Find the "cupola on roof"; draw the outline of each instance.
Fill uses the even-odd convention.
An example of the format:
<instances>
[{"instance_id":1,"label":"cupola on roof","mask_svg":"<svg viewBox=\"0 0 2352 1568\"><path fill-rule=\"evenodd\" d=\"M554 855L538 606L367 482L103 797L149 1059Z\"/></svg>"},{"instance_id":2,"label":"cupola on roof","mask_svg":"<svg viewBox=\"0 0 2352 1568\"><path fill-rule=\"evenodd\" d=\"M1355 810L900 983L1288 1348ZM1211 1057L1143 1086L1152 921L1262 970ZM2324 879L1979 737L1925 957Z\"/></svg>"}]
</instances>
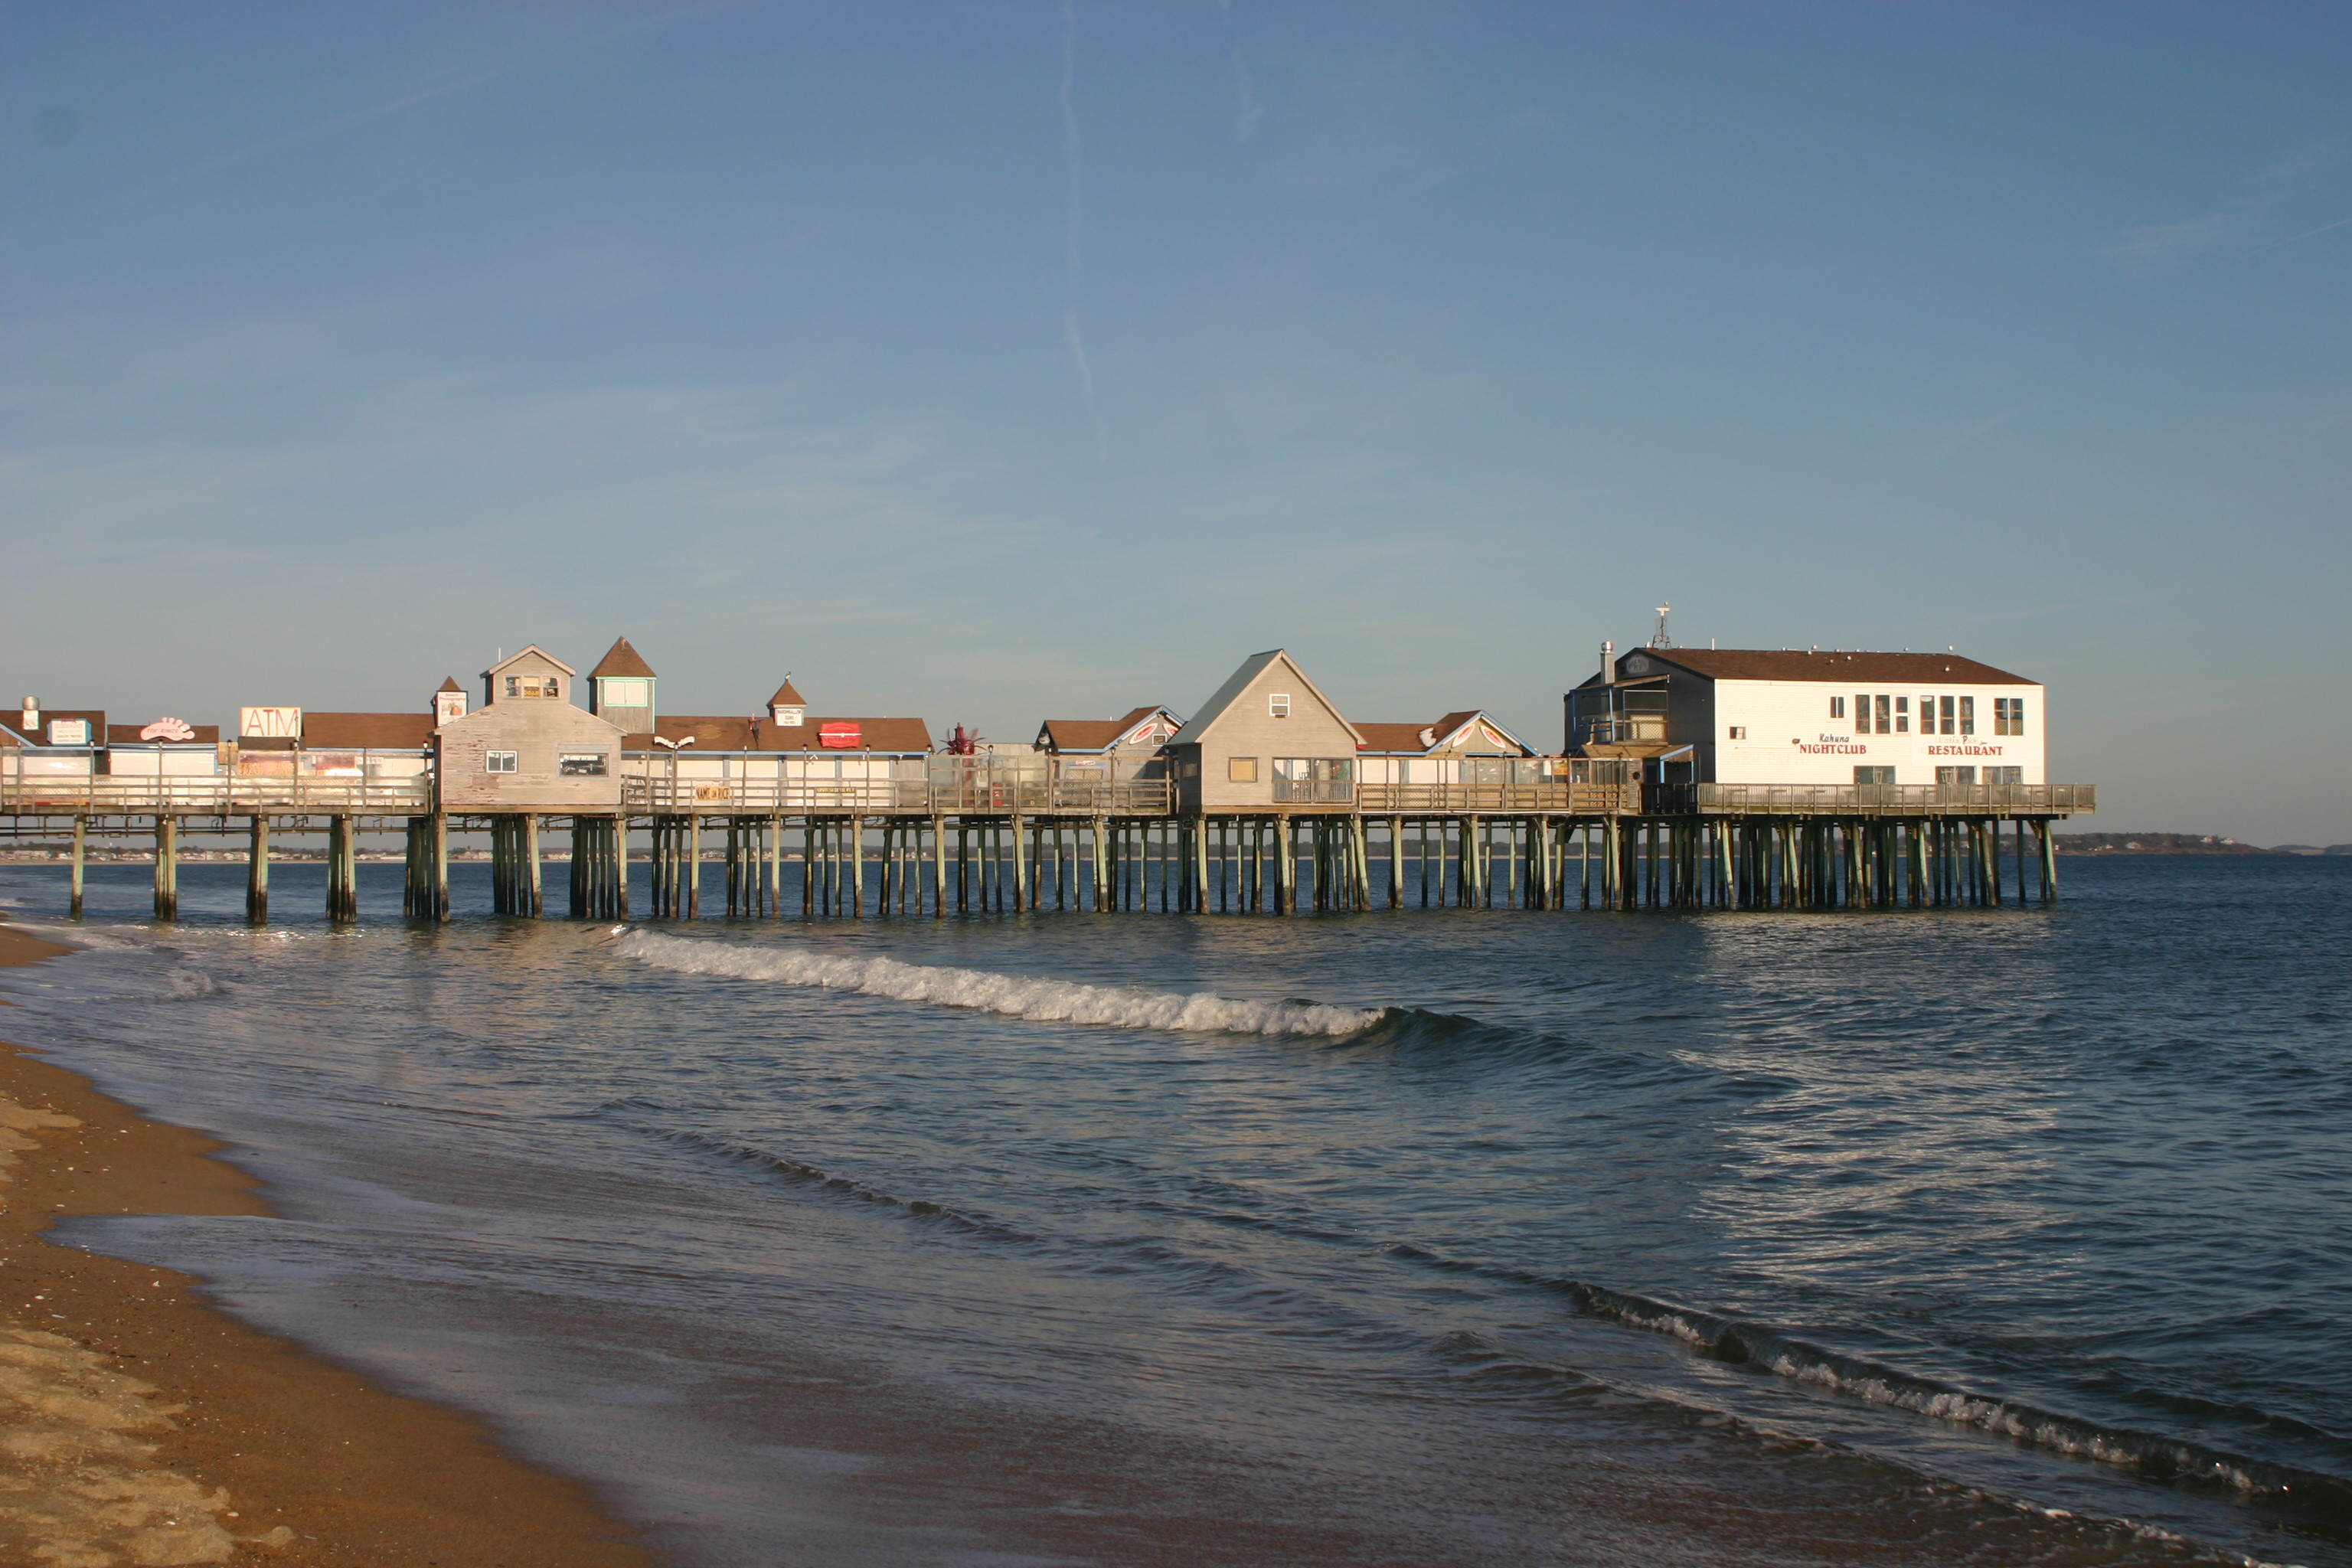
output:
<instances>
[{"instance_id":1,"label":"cupola on roof","mask_svg":"<svg viewBox=\"0 0 2352 1568\"><path fill-rule=\"evenodd\" d=\"M632 678L654 678L656 674L624 636L619 637L590 674L592 679L613 677Z\"/></svg>"}]
</instances>

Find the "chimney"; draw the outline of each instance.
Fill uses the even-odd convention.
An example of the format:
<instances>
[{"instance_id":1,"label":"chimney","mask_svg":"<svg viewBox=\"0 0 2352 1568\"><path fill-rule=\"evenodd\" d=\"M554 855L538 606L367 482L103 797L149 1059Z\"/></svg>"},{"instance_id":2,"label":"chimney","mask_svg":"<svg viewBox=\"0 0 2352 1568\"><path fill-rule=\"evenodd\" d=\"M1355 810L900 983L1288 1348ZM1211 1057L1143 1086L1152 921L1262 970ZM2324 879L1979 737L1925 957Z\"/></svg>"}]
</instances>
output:
<instances>
[{"instance_id":1,"label":"chimney","mask_svg":"<svg viewBox=\"0 0 2352 1568\"><path fill-rule=\"evenodd\" d=\"M1601 646L1601 677L1602 686L1614 685L1614 652L1613 640L1605 640Z\"/></svg>"}]
</instances>

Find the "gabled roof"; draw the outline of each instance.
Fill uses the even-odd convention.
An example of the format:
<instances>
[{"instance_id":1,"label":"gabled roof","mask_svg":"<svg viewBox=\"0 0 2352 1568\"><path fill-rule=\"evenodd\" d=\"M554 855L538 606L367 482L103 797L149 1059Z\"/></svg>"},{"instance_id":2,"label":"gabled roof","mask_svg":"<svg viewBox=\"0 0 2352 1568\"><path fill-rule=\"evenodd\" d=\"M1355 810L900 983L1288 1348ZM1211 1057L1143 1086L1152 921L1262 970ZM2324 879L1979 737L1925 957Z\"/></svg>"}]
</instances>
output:
<instances>
[{"instance_id":1,"label":"gabled roof","mask_svg":"<svg viewBox=\"0 0 2352 1568\"><path fill-rule=\"evenodd\" d=\"M655 678L655 672L624 637L618 638L590 674L592 679L609 677L637 678Z\"/></svg>"},{"instance_id":2,"label":"gabled roof","mask_svg":"<svg viewBox=\"0 0 2352 1568\"><path fill-rule=\"evenodd\" d=\"M484 677L495 676L511 665L533 655L552 664L567 677L576 677L577 671L537 645L527 645L514 655L502 659L483 672Z\"/></svg>"},{"instance_id":3,"label":"gabled roof","mask_svg":"<svg viewBox=\"0 0 2352 1568\"><path fill-rule=\"evenodd\" d=\"M1858 680L1892 686L1947 684L2033 685L2037 682L1956 654L1811 650L1731 650L1642 647L1630 650L1618 660L1621 673L1636 655L1713 679L1821 682ZM1598 685L1598 675L1582 684Z\"/></svg>"},{"instance_id":4,"label":"gabled roof","mask_svg":"<svg viewBox=\"0 0 2352 1568\"><path fill-rule=\"evenodd\" d=\"M435 715L426 713L321 712L308 710L303 713L301 742L305 749L383 749L414 750L427 746L437 726Z\"/></svg>"},{"instance_id":5,"label":"gabled roof","mask_svg":"<svg viewBox=\"0 0 2352 1568\"><path fill-rule=\"evenodd\" d=\"M766 717L661 716L654 731L631 734L624 748L630 751L661 751L653 744L654 736L678 743L692 739L694 752L810 752L854 751L903 754L927 754L931 748L927 723L919 718L828 718L809 715L801 726L780 726ZM824 749L820 742L822 725L853 724L860 729L858 747Z\"/></svg>"},{"instance_id":6,"label":"gabled roof","mask_svg":"<svg viewBox=\"0 0 2352 1568\"><path fill-rule=\"evenodd\" d=\"M1277 660L1361 745L1362 737L1283 648L1277 648L1250 656L1170 742L1171 745L1199 744L1229 709Z\"/></svg>"},{"instance_id":7,"label":"gabled roof","mask_svg":"<svg viewBox=\"0 0 2352 1568\"><path fill-rule=\"evenodd\" d=\"M1107 752L1148 721L1163 717L1172 731L1181 727L1181 720L1163 705L1138 706L1120 718L1109 720L1047 720L1042 726L1034 748L1060 752Z\"/></svg>"},{"instance_id":8,"label":"gabled roof","mask_svg":"<svg viewBox=\"0 0 2352 1568\"><path fill-rule=\"evenodd\" d=\"M777 706L806 707L804 700L792 684L788 674L774 694L768 700L767 706L772 708Z\"/></svg>"},{"instance_id":9,"label":"gabled roof","mask_svg":"<svg viewBox=\"0 0 2352 1568\"><path fill-rule=\"evenodd\" d=\"M462 695L465 689L454 680L454 677L446 678L442 686L436 689L436 692L458 692Z\"/></svg>"},{"instance_id":10,"label":"gabled roof","mask_svg":"<svg viewBox=\"0 0 2352 1568\"><path fill-rule=\"evenodd\" d=\"M1534 749L1483 710L1453 711L1431 724L1373 722L1360 722L1356 727L1365 739L1360 749L1368 752L1382 754L1424 755L1454 745L1474 723L1492 731L1502 745L1516 747L1522 755L1535 756Z\"/></svg>"}]
</instances>

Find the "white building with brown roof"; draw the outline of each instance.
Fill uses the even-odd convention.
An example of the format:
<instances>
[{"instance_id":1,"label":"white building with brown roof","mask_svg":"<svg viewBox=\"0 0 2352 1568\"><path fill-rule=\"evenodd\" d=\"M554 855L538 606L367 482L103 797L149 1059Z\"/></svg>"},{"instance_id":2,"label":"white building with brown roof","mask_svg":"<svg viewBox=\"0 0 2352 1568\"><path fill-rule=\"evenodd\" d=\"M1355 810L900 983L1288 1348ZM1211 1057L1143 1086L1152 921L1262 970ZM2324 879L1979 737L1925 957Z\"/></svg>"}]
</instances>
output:
<instances>
[{"instance_id":1,"label":"white building with brown roof","mask_svg":"<svg viewBox=\"0 0 2352 1568\"><path fill-rule=\"evenodd\" d=\"M1182 726L1183 721L1165 706L1136 707L1122 717L1102 720L1050 720L1044 721L1032 747L1035 751L1066 757L1148 757L1155 754Z\"/></svg>"},{"instance_id":2,"label":"white building with brown roof","mask_svg":"<svg viewBox=\"0 0 2352 1568\"><path fill-rule=\"evenodd\" d=\"M1535 750L1485 710L1455 710L1430 722L1353 721L1364 740L1359 754L1359 778L1365 784L1432 784L1496 782L1485 776L1496 763L1536 756Z\"/></svg>"},{"instance_id":3,"label":"white building with brown roof","mask_svg":"<svg viewBox=\"0 0 2352 1568\"><path fill-rule=\"evenodd\" d=\"M2026 679L1956 654L1651 647L1629 651L1567 695L1567 749L1574 756L1637 758L1652 778L1707 783L1817 784L2045 784L2047 689Z\"/></svg>"}]
</instances>

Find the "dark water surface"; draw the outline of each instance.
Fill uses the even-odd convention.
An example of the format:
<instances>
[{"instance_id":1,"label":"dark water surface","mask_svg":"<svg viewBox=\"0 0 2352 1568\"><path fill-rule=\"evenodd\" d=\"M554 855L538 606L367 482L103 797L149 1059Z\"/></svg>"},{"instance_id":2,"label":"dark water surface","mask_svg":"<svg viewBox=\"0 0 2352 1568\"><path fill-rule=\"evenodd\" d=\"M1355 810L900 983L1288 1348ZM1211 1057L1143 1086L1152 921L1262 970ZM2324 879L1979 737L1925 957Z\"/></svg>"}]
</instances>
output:
<instances>
[{"instance_id":1,"label":"dark water surface","mask_svg":"<svg viewBox=\"0 0 2352 1568\"><path fill-rule=\"evenodd\" d=\"M145 924L145 868L94 869L87 954L0 974L7 1029L132 1100L219 1132L270 1186L282 1218L79 1220L79 1243L203 1273L230 1308L412 1391L484 1412L523 1452L590 1479L679 1564L1363 1564L2352 1562L2352 859L2067 861L2067 902L2053 910L1719 915L1412 911L1287 920L1118 914L613 928L464 916L442 929L397 923L397 867L362 867L363 925L239 924L240 868L185 867L180 925ZM0 893L28 925L56 921L62 868L6 866ZM316 908L316 868L280 868L277 908Z\"/></svg>"}]
</instances>

